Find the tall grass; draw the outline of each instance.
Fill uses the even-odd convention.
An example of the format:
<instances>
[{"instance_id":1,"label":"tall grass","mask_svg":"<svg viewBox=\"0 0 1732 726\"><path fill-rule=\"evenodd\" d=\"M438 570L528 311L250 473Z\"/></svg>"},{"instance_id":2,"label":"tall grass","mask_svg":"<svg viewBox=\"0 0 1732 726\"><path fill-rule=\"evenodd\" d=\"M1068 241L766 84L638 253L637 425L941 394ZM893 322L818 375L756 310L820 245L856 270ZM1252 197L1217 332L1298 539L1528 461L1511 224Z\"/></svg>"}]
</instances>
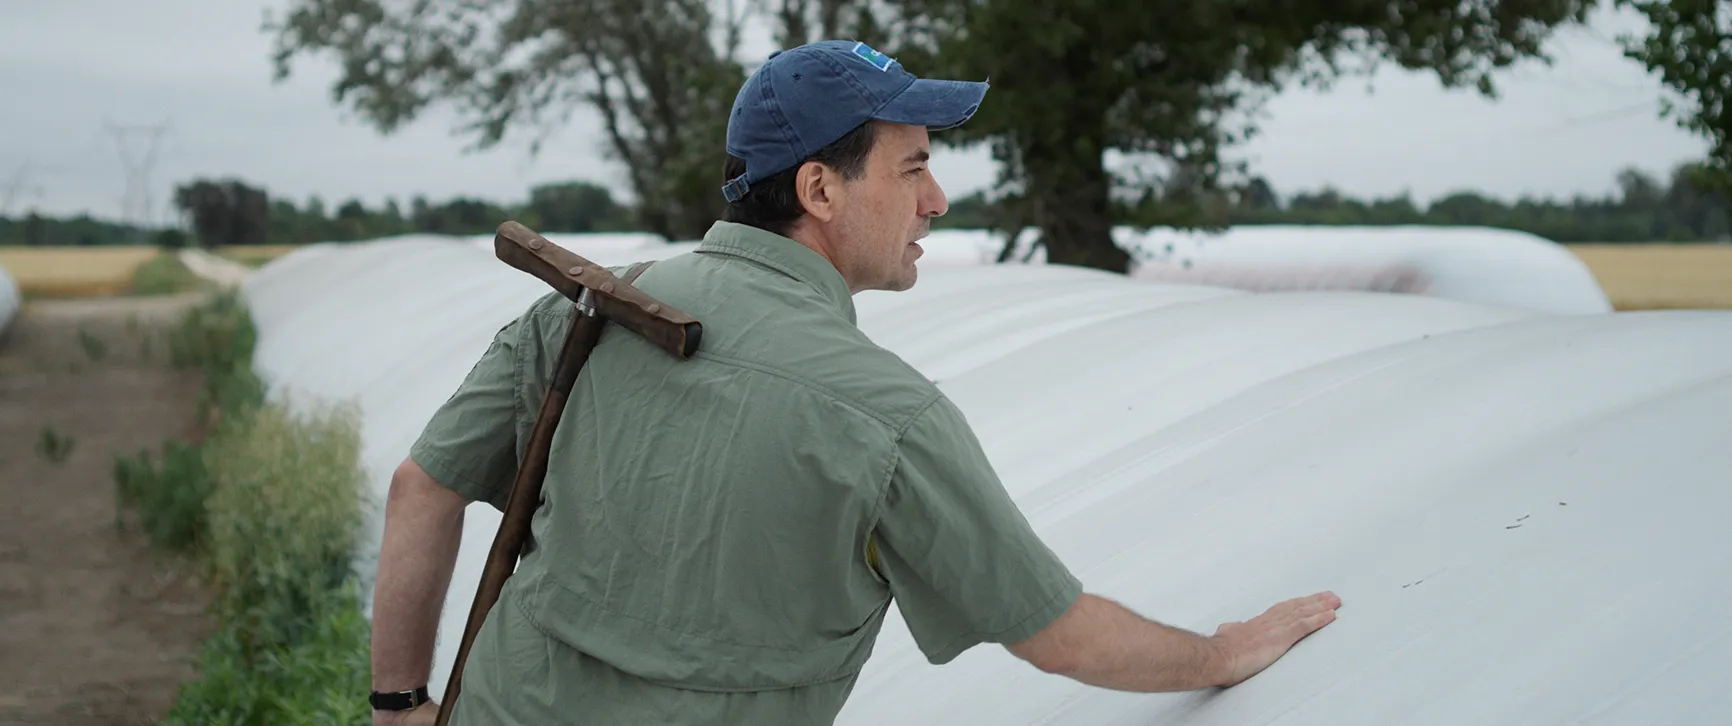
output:
<instances>
[{"instance_id":1,"label":"tall grass","mask_svg":"<svg viewBox=\"0 0 1732 726\"><path fill-rule=\"evenodd\" d=\"M183 442L169 440L163 444L160 461L148 449L131 458L115 457L113 472L116 488L118 525L125 526L125 511L135 511L138 524L158 549L178 555L195 554L201 550L207 537L207 507L212 485L201 447Z\"/></svg>"},{"instance_id":2,"label":"tall grass","mask_svg":"<svg viewBox=\"0 0 1732 726\"><path fill-rule=\"evenodd\" d=\"M176 252L164 249L141 264L133 270L129 292L134 295L147 296L171 294L208 287L208 283L186 267Z\"/></svg>"},{"instance_id":3,"label":"tall grass","mask_svg":"<svg viewBox=\"0 0 1732 726\"><path fill-rule=\"evenodd\" d=\"M360 610L360 594L349 563L361 525L365 479L358 462L361 445L356 411L346 407L298 407L268 400L250 362L257 333L237 292L216 293L208 304L188 312L168 336L175 366L197 368L204 376L203 416L207 432L201 442L166 442L160 464L148 452L115 461L116 493L161 549L197 557L218 594L211 608L218 628L203 644L195 678L184 683L164 724L365 724L371 717L365 698L369 686L368 625Z\"/></svg>"},{"instance_id":4,"label":"tall grass","mask_svg":"<svg viewBox=\"0 0 1732 726\"><path fill-rule=\"evenodd\" d=\"M251 366L258 333L239 292L233 289L225 289L213 295L208 304L188 310L168 335L171 364L183 368L196 368L201 372L204 384L199 407L201 423L210 428L216 428L224 414L243 414L263 406L266 388Z\"/></svg>"},{"instance_id":5,"label":"tall grass","mask_svg":"<svg viewBox=\"0 0 1732 726\"><path fill-rule=\"evenodd\" d=\"M319 610L324 594L345 588L350 572L350 559L361 520L357 504L364 481L355 462L361 447L353 414L335 410L302 417L291 416L282 406L269 406L230 427L207 445L207 462L220 485L213 490L208 504L212 568L225 592L227 615L251 620L246 630L270 642L303 640L310 627L305 616Z\"/></svg>"}]
</instances>

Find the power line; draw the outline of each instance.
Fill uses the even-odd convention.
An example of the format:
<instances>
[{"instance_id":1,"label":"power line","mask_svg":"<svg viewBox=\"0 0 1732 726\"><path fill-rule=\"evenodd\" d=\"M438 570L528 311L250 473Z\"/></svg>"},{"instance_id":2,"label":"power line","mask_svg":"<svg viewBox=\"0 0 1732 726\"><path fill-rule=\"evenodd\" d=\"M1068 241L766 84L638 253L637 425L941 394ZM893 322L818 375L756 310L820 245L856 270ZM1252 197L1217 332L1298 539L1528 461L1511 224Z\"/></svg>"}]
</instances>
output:
<instances>
[{"instance_id":1,"label":"power line","mask_svg":"<svg viewBox=\"0 0 1732 726\"><path fill-rule=\"evenodd\" d=\"M154 226L156 209L151 186L151 177L162 138L169 132L170 124L165 121L159 124L143 125L122 125L105 121L105 127L115 142L126 178L121 217L122 221L130 224L141 234L144 229Z\"/></svg>"},{"instance_id":2,"label":"power line","mask_svg":"<svg viewBox=\"0 0 1732 726\"><path fill-rule=\"evenodd\" d=\"M1562 131L1606 121L1630 117L1639 113L1658 113L1657 100L1649 99L1642 101L1600 111L1567 118L1562 121L1547 126L1530 129L1530 131L1538 133L1550 133Z\"/></svg>"},{"instance_id":3,"label":"power line","mask_svg":"<svg viewBox=\"0 0 1732 726\"><path fill-rule=\"evenodd\" d=\"M44 197L44 190L42 186L28 184L32 170L31 162L24 162L15 171L4 187L0 187L0 217L10 217L19 198L28 192L39 198Z\"/></svg>"}]
</instances>

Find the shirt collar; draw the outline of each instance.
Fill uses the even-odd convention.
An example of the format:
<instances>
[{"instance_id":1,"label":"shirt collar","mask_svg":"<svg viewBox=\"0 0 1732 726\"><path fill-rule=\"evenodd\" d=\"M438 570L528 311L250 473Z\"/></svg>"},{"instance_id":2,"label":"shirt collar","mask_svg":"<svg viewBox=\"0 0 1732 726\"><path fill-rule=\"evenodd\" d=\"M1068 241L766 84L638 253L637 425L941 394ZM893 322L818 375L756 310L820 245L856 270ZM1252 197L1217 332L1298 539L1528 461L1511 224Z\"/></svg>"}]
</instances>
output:
<instances>
[{"instance_id":1,"label":"shirt collar","mask_svg":"<svg viewBox=\"0 0 1732 726\"><path fill-rule=\"evenodd\" d=\"M750 260L813 287L852 324L857 324L856 311L852 295L844 279L834 265L816 251L784 236L744 224L718 221L713 224L695 251L699 253L717 254Z\"/></svg>"}]
</instances>

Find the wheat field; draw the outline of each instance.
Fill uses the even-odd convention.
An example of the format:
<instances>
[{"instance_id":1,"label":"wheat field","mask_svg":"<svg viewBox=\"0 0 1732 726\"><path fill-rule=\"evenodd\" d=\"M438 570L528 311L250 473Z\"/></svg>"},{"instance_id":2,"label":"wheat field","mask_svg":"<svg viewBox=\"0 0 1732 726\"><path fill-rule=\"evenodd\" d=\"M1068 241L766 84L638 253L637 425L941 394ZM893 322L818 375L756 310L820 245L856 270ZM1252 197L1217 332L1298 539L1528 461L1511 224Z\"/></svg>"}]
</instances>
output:
<instances>
[{"instance_id":1,"label":"wheat field","mask_svg":"<svg viewBox=\"0 0 1732 726\"><path fill-rule=\"evenodd\" d=\"M156 256L160 248L148 245L131 246L73 247L32 247L12 246L0 247L0 264L16 282L23 295L40 297L97 297L126 293L132 285L134 273L138 267Z\"/></svg>"},{"instance_id":2,"label":"wheat field","mask_svg":"<svg viewBox=\"0 0 1732 726\"><path fill-rule=\"evenodd\" d=\"M1587 265L1616 307L1621 310L1697 308L1732 308L1732 244L1580 244L1567 247Z\"/></svg>"}]
</instances>

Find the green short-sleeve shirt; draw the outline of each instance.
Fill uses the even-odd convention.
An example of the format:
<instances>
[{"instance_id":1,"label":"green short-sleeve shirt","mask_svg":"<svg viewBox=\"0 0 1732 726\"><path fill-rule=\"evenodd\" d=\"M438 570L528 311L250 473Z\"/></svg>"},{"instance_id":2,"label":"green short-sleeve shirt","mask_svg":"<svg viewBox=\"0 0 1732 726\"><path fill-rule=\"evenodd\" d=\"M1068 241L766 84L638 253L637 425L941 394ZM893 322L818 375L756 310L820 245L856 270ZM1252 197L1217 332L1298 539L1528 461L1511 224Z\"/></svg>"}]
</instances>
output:
<instances>
[{"instance_id":1,"label":"green short-sleeve shirt","mask_svg":"<svg viewBox=\"0 0 1732 726\"><path fill-rule=\"evenodd\" d=\"M453 723L825 724L833 721L869 654L892 599L926 658L943 664L978 643L1011 643L1034 634L1068 609L1082 585L1037 536L1003 488L961 411L927 378L860 332L847 284L825 258L789 239L742 225L718 222L695 251L658 262L636 281L638 288L704 323L700 353L680 361L618 326L609 326L574 387L557 432L530 548L490 614L471 653ZM571 317L572 303L552 292L503 329L411 449L411 456L437 480L466 497L502 508Z\"/></svg>"}]
</instances>

